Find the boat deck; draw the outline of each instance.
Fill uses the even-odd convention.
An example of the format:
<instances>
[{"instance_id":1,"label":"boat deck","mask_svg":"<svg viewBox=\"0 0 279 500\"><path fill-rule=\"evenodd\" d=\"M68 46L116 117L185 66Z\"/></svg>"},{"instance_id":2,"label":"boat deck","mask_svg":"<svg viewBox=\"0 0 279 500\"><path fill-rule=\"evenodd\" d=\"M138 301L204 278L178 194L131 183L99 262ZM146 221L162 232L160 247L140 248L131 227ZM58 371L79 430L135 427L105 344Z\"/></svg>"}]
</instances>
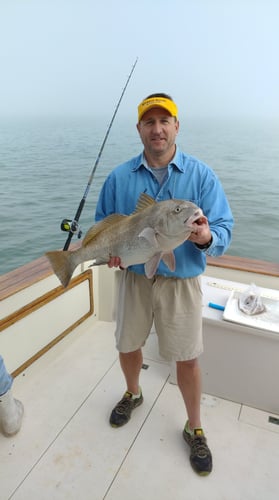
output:
<instances>
[{"instance_id":1,"label":"boat deck","mask_svg":"<svg viewBox=\"0 0 279 500\"><path fill-rule=\"evenodd\" d=\"M108 421L112 407L121 397L125 387L114 344L113 322L94 322L89 318L14 380L14 395L25 404L25 415L21 431L13 438L6 438L0 434L0 500L54 500L58 499L107 500L151 500L159 498L163 500L277 500L279 488L279 425L270 422L270 414L206 394L202 398L202 420L213 455L214 467L212 474L206 477L199 477L192 470L189 463L187 446L182 437L182 428L186 419L184 407L177 386L169 383L170 367L157 356L156 334L151 334L144 351L144 364L141 381L145 403L135 410L129 424L119 429L111 428Z\"/></svg>"}]
</instances>

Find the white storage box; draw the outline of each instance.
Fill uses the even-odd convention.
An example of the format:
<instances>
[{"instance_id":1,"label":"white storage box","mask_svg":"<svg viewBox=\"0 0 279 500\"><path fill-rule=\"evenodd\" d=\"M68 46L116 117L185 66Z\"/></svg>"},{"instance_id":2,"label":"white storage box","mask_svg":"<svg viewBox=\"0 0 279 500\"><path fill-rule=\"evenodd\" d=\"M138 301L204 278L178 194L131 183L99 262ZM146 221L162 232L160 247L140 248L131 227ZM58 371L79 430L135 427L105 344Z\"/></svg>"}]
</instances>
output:
<instances>
[{"instance_id":1,"label":"white storage box","mask_svg":"<svg viewBox=\"0 0 279 500\"><path fill-rule=\"evenodd\" d=\"M204 297L203 304L203 326L204 352L200 359L202 374L202 388L203 392L274 413L279 413L279 333L269 328L267 329L240 324L235 321L228 321L223 319L224 312L207 306L210 301L225 307L233 292L244 291L248 285L211 278L205 275L202 279L202 285ZM273 301L279 300L279 291L263 288L261 293ZM176 384L176 373L175 362L171 367L171 374L170 381ZM275 324L274 329L276 330L279 325Z\"/></svg>"}]
</instances>

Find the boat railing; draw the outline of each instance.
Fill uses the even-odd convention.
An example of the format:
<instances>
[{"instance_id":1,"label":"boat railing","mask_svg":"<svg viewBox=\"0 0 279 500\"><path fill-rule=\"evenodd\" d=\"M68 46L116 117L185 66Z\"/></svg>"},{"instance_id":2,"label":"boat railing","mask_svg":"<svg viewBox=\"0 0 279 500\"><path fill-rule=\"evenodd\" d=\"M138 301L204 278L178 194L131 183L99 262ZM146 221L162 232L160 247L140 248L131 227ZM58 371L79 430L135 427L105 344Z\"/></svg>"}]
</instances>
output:
<instances>
[{"instance_id":1,"label":"boat railing","mask_svg":"<svg viewBox=\"0 0 279 500\"><path fill-rule=\"evenodd\" d=\"M0 278L0 301L1 301L41 280L46 278L53 274L52 269L46 257L43 256L33 261L3 275ZM207 267L225 270L232 270L244 272L253 273L272 278L279 278L279 263L274 263L266 261L251 259L238 256L224 255L220 257L207 257Z\"/></svg>"}]
</instances>

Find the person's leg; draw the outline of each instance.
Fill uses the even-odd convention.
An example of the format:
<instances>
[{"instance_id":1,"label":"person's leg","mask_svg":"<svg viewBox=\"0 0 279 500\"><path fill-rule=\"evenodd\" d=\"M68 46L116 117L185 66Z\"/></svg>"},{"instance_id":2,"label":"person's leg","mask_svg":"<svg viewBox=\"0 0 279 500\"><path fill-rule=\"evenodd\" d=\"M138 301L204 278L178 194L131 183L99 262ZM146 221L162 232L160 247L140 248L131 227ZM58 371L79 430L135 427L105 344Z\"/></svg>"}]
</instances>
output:
<instances>
[{"instance_id":1,"label":"person's leg","mask_svg":"<svg viewBox=\"0 0 279 500\"><path fill-rule=\"evenodd\" d=\"M161 277L156 280L154 287L154 295L155 325L158 336L160 354L167 360L171 361L175 359L177 370L177 382L185 404L191 428L200 426L201 377L198 359L203 350L202 333L202 296L199 278L184 279L165 279ZM170 302L170 297L176 298Z\"/></svg>"},{"instance_id":2,"label":"person's leg","mask_svg":"<svg viewBox=\"0 0 279 500\"><path fill-rule=\"evenodd\" d=\"M12 386L13 380L11 376L7 371L2 356L0 356L0 426L2 430L4 435L11 436L17 433L20 429L22 421L24 409L22 403L13 397L11 388Z\"/></svg>"},{"instance_id":3,"label":"person's leg","mask_svg":"<svg viewBox=\"0 0 279 500\"><path fill-rule=\"evenodd\" d=\"M190 447L190 461L193 468L199 475L208 475L212 469L212 456L205 437L201 424L200 411L201 389L201 375L198 360L197 358L190 361L177 362L177 382L184 401L188 418L184 429L183 430L183 437Z\"/></svg>"},{"instance_id":4,"label":"person's leg","mask_svg":"<svg viewBox=\"0 0 279 500\"><path fill-rule=\"evenodd\" d=\"M127 391L128 391L135 395L139 394L140 390L139 385L139 379L143 361L142 353L141 348L137 350L129 353L119 353L120 364L126 381L127 387Z\"/></svg>"},{"instance_id":5,"label":"person's leg","mask_svg":"<svg viewBox=\"0 0 279 500\"><path fill-rule=\"evenodd\" d=\"M144 275L139 275L129 271L122 271L119 278L118 297L118 301L116 309L116 346L119 352L119 358L122 371L126 381L126 392L122 398L113 409L110 418L110 424L114 427L119 427L127 423L130 419L132 410L138 406L143 402L143 398L139 382L141 368L143 360L141 348L144 344L149 334L153 322L152 301L152 280L148 280Z\"/></svg>"},{"instance_id":6,"label":"person's leg","mask_svg":"<svg viewBox=\"0 0 279 500\"><path fill-rule=\"evenodd\" d=\"M13 380L11 376L8 372L5 366L5 364L2 356L0 354L0 396L6 393L12 386Z\"/></svg>"},{"instance_id":7,"label":"person's leg","mask_svg":"<svg viewBox=\"0 0 279 500\"><path fill-rule=\"evenodd\" d=\"M201 377L198 359L187 361L180 361L176 363L177 367L177 382L183 398L187 412L188 417L188 421L190 429L201 427L200 412L201 388Z\"/></svg>"},{"instance_id":8,"label":"person's leg","mask_svg":"<svg viewBox=\"0 0 279 500\"><path fill-rule=\"evenodd\" d=\"M167 360L176 361L177 375L177 382L185 404L186 414L188 419L183 430L183 437L190 447L190 461L193 468L199 475L208 475L212 469L212 456L207 444L201 424L200 408L201 398L201 376L198 359L203 350L202 333L202 295L199 278L179 279L167 279L159 278L156 283L157 289L156 300L154 300L155 326L158 334L160 354ZM176 298L170 302L170 297Z\"/></svg>"}]
</instances>

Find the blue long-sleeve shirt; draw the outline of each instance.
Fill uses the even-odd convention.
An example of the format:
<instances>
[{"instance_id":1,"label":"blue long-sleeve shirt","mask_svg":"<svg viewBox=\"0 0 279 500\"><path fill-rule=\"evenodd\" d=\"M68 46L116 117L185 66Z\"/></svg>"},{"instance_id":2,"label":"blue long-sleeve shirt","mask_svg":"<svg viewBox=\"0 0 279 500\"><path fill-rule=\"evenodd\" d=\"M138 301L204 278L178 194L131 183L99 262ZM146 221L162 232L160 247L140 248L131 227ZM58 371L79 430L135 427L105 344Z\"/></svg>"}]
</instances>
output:
<instances>
[{"instance_id":1,"label":"blue long-sleeve shirt","mask_svg":"<svg viewBox=\"0 0 279 500\"><path fill-rule=\"evenodd\" d=\"M174 277L185 278L198 276L204 271L206 264L206 253L212 256L220 256L225 252L230 243L233 224L233 218L229 204L219 179L211 168L197 159L180 151L177 147L176 154L168 166L168 174L161 187L146 162L143 153L116 167L107 178L101 190L96 209L95 220L99 221L110 214L115 213L130 215L135 209L140 193L147 193L157 201L173 198L191 201L201 208L204 214L208 219L213 239L212 243L205 253L192 242L188 240L174 250L176 265L175 271L171 272L165 264L161 261L156 273L168 277ZM135 265L128 268L140 274L144 274L144 265Z\"/></svg>"}]
</instances>

